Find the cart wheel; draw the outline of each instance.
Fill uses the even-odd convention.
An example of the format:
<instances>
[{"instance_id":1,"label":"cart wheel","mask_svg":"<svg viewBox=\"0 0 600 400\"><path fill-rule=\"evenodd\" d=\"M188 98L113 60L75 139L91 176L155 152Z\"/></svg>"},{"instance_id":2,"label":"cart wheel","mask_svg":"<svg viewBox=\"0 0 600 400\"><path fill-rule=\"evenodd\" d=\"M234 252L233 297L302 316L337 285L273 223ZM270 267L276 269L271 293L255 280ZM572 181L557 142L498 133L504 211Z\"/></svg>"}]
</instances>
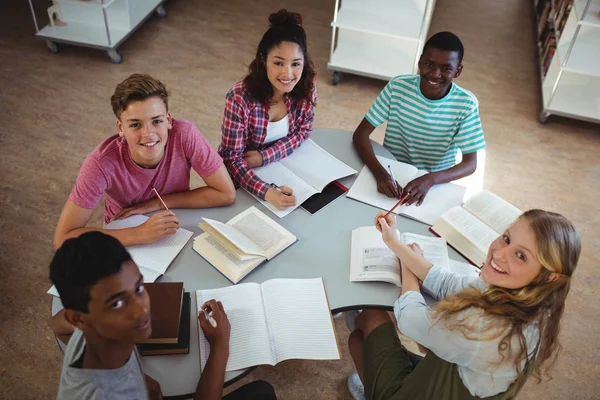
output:
<instances>
[{"instance_id":1,"label":"cart wheel","mask_svg":"<svg viewBox=\"0 0 600 400\"><path fill-rule=\"evenodd\" d=\"M166 8L161 4L162 5L158 6L155 12L157 17L162 18L166 18L168 15Z\"/></svg>"},{"instance_id":2,"label":"cart wheel","mask_svg":"<svg viewBox=\"0 0 600 400\"><path fill-rule=\"evenodd\" d=\"M547 112L542 111L539 115L538 120L542 125L546 124L551 114Z\"/></svg>"},{"instance_id":3,"label":"cart wheel","mask_svg":"<svg viewBox=\"0 0 600 400\"><path fill-rule=\"evenodd\" d=\"M57 43L52 41L48 41L50 40L46 41L47 47L50 52L55 54L59 52L59 48Z\"/></svg>"},{"instance_id":4,"label":"cart wheel","mask_svg":"<svg viewBox=\"0 0 600 400\"><path fill-rule=\"evenodd\" d=\"M117 64L121 64L123 59L121 55L115 50L109 50L107 53L112 63Z\"/></svg>"},{"instance_id":5,"label":"cart wheel","mask_svg":"<svg viewBox=\"0 0 600 400\"><path fill-rule=\"evenodd\" d=\"M332 85L337 86L339 82L340 78L340 73L338 71L334 71L332 75Z\"/></svg>"}]
</instances>

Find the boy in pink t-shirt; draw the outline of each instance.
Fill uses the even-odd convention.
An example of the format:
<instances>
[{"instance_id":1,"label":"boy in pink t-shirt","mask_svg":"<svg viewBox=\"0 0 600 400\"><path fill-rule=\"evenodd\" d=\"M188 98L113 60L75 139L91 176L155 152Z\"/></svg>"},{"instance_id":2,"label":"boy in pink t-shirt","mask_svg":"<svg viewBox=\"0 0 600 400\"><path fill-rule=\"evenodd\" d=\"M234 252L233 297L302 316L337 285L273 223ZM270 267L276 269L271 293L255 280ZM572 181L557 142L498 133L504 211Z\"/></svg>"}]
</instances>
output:
<instances>
[{"instance_id":1,"label":"boy in pink t-shirt","mask_svg":"<svg viewBox=\"0 0 600 400\"><path fill-rule=\"evenodd\" d=\"M98 230L114 236L125 245L151 243L167 235L174 233L180 224L174 212L165 210L156 212L143 224L135 228L108 230L86 226L101 197L105 196L104 223L136 214L143 214L163 209L162 205L151 188L155 187L169 208L202 208L229 205L235 200L235 189L221 158L193 124L187 121L173 119L168 111L168 95L164 84L148 75L133 74L117 86L110 102L117 119L117 134L110 137L89 154L81 168L73 189L61 213L54 236L54 245L57 249L67 238L76 237L87 231ZM207 186L189 191L190 168L194 169L203 179Z\"/></svg>"}]
</instances>

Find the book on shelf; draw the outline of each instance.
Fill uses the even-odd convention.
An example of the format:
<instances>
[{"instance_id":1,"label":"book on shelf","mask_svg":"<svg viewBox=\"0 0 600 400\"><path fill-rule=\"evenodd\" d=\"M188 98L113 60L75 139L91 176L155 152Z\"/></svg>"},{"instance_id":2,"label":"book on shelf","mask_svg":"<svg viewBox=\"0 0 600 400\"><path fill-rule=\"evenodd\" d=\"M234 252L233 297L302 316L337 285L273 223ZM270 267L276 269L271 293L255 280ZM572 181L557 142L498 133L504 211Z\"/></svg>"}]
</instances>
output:
<instances>
[{"instance_id":1,"label":"book on shelf","mask_svg":"<svg viewBox=\"0 0 600 400\"><path fill-rule=\"evenodd\" d=\"M334 326L322 278L312 279L273 279L261 283L248 283L216 289L200 290L196 292L198 311L207 300L213 299L221 302L231 324L230 343L230 352L225 371L232 371L263 364L274 365L282 361L292 359L329 360L341 357ZM198 323L200 358L201 369L203 370L210 354L210 345Z\"/></svg>"},{"instance_id":2,"label":"book on shelf","mask_svg":"<svg viewBox=\"0 0 600 400\"><path fill-rule=\"evenodd\" d=\"M181 251L193 234L192 232L183 228L178 228L175 234L166 236L153 243L127 246L126 248L133 260L137 265L144 279L144 282L153 282L166 272L169 266ZM144 215L133 215L124 219L114 220L104 226L104 229L122 229L136 227L146 222L150 218ZM47 293L59 297L56 287L52 286Z\"/></svg>"},{"instance_id":3,"label":"book on shelf","mask_svg":"<svg viewBox=\"0 0 600 400\"><path fill-rule=\"evenodd\" d=\"M151 343L174 344L178 341L184 289L183 288L183 282L157 282L153 283L145 283L144 288L148 293L150 300L152 334L143 343Z\"/></svg>"},{"instance_id":4,"label":"book on shelf","mask_svg":"<svg viewBox=\"0 0 600 400\"><path fill-rule=\"evenodd\" d=\"M193 249L207 261L211 264L234 284L238 282L259 265L273 258L298 240L295 236L256 208L252 206L225 223L206 218L199 225L205 232L194 238Z\"/></svg>"},{"instance_id":5,"label":"book on shelf","mask_svg":"<svg viewBox=\"0 0 600 400\"><path fill-rule=\"evenodd\" d=\"M190 334L191 304L191 297L189 292L184 292L183 298L179 326L178 338L176 343L158 343L154 344L148 343L137 344L138 350L142 356L167 355L189 354Z\"/></svg>"},{"instance_id":6,"label":"book on shelf","mask_svg":"<svg viewBox=\"0 0 600 400\"><path fill-rule=\"evenodd\" d=\"M464 186L450 183L432 186L421 206L411 205L402 205L394 209L394 213L402 215L430 225L434 223L442 213L451 208L462 204L466 190ZM377 191L377 181L367 166L364 166L346 197L389 211L399 200L395 198L390 198ZM405 187L409 182L428 173L409 164L400 162L394 159L377 156L378 161L385 167L390 166L397 181L401 187Z\"/></svg>"},{"instance_id":7,"label":"book on shelf","mask_svg":"<svg viewBox=\"0 0 600 400\"><path fill-rule=\"evenodd\" d=\"M280 210L268 202L252 195L267 208L280 218L285 216L300 206L311 197L320 194L328 184L335 181L358 172L335 157L318 145L313 140L308 139L299 146L292 154L281 160L252 170L260 179L270 184L274 184L278 186L287 186L293 189L296 200L295 206Z\"/></svg>"},{"instance_id":8,"label":"book on shelf","mask_svg":"<svg viewBox=\"0 0 600 400\"><path fill-rule=\"evenodd\" d=\"M396 255L387 247L382 238L382 234L373 226L356 228L352 232L351 247L350 282L379 281L391 283L401 288L400 262ZM398 233L400 241L406 245L416 243L420 245L426 259L433 264L449 265L449 261L446 241L440 237L424 236L408 232Z\"/></svg>"},{"instance_id":9,"label":"book on shelf","mask_svg":"<svg viewBox=\"0 0 600 400\"><path fill-rule=\"evenodd\" d=\"M485 262L491 243L503 233L522 213L519 209L489 191L483 190L471 198L460 207L454 207L443 214L429 230L435 234L446 239L449 245L475 265L479 267Z\"/></svg>"}]
</instances>

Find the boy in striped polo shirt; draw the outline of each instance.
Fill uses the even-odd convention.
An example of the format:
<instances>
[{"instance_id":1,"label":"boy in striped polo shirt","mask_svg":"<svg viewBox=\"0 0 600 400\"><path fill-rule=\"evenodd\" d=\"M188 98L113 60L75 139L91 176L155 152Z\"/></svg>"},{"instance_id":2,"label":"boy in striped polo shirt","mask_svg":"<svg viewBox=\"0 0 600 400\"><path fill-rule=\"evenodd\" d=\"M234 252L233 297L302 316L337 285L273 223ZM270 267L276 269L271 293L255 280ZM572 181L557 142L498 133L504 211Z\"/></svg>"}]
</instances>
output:
<instances>
[{"instance_id":1,"label":"boy in striped polo shirt","mask_svg":"<svg viewBox=\"0 0 600 400\"><path fill-rule=\"evenodd\" d=\"M477 168L477 151L486 147L479 114L478 101L472 93L451 82L461 74L464 49L460 39L450 32L438 32L425 43L419 62L419 75L401 75L394 78L387 84L353 134L353 142L361 158L376 178L378 191L392 197L408 196L406 204L421 204L433 185L452 181L472 174ZM398 185L397 191L387 169L379 163L368 138L374 129L387 120L388 122L383 145L400 161L431 172L415 179L402 188ZM456 165L456 155L459 147L462 153L462 161Z\"/></svg>"}]
</instances>

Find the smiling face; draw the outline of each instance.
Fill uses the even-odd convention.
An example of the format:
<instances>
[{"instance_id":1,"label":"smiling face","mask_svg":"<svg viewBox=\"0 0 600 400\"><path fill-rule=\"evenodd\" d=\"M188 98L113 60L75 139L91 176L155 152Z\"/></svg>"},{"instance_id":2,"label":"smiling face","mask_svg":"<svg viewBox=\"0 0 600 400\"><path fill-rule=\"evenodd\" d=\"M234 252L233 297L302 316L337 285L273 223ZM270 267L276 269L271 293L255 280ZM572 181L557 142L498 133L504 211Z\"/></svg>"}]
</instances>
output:
<instances>
[{"instance_id":1,"label":"smiling face","mask_svg":"<svg viewBox=\"0 0 600 400\"><path fill-rule=\"evenodd\" d=\"M124 137L127 142L131 156L135 163L144 168L154 168L159 164L163 157L168 138L168 133L172 126L172 120L162 99L156 95L143 100L130 102L125 110L121 112L120 117L117 121L117 129L120 136Z\"/></svg>"},{"instance_id":2,"label":"smiling face","mask_svg":"<svg viewBox=\"0 0 600 400\"><path fill-rule=\"evenodd\" d=\"M529 223L525 218L521 217L502 235L494 241L490 247L486 261L481 270L481 278L486 282L492 285L510 289L520 288L529 285L541 272L542 266L536 255L538 254L535 235L531 229Z\"/></svg>"},{"instance_id":3,"label":"smiling face","mask_svg":"<svg viewBox=\"0 0 600 400\"><path fill-rule=\"evenodd\" d=\"M462 65L459 59L459 53L456 51L448 51L430 47L425 50L421 56L418 63L419 71L421 77L420 90L425 97L432 100L437 100L442 98L447 95L450 89L453 79L459 77L462 71Z\"/></svg>"},{"instance_id":4,"label":"smiling face","mask_svg":"<svg viewBox=\"0 0 600 400\"><path fill-rule=\"evenodd\" d=\"M80 319L83 324L79 327L89 334L124 343L138 343L148 338L152 332L150 310L150 298L144 289L143 278L136 264L132 261L128 261L122 264L120 272L102 279L92 286L90 290L90 300L88 304L88 313L80 313Z\"/></svg>"},{"instance_id":5,"label":"smiling face","mask_svg":"<svg viewBox=\"0 0 600 400\"><path fill-rule=\"evenodd\" d=\"M267 56L266 65L267 76L273 88L275 96L291 92L295 86L301 79L304 66L304 58L302 50L298 44L291 42L284 41L270 50Z\"/></svg>"}]
</instances>

